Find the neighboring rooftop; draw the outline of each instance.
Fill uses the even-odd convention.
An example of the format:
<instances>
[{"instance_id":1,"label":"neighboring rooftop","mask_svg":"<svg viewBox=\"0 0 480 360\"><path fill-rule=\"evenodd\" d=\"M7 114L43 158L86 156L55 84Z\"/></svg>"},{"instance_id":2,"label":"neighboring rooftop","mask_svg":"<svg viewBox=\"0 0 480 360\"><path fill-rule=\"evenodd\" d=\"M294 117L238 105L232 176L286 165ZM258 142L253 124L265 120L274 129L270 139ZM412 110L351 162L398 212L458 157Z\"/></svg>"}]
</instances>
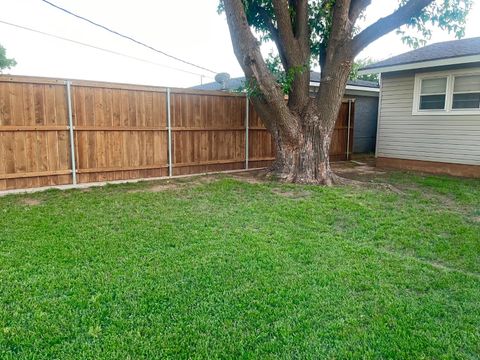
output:
<instances>
[{"instance_id":1,"label":"neighboring rooftop","mask_svg":"<svg viewBox=\"0 0 480 360\"><path fill-rule=\"evenodd\" d=\"M368 70L381 69L386 69L400 66L401 65L425 63L424 65L428 62L430 62L432 66L437 66L434 61L449 59L456 59L455 61L451 61L452 64L457 64L462 62L462 59L457 59L458 58L464 58L465 62L473 62L480 61L480 57L476 60L476 56L480 55L480 37L473 38L470 38L436 43L407 52L390 58L367 66L361 69L362 72L374 72ZM448 61L444 61L444 65L448 65ZM413 67L404 67L408 69ZM419 66L420 67L425 67L427 66ZM464 57L470 57L467 59Z\"/></svg>"},{"instance_id":2,"label":"neighboring rooftop","mask_svg":"<svg viewBox=\"0 0 480 360\"><path fill-rule=\"evenodd\" d=\"M226 82L226 89L222 89L222 85L216 82L209 83L192 87L192 89L203 90L212 90L217 91L221 90L230 91L234 91L240 88L244 85L245 79L244 77L239 77L235 78L232 78ZM378 82L367 81L363 80L349 80L347 84L347 89L349 86L354 87L379 88ZM311 71L310 74L310 83L317 83L311 85L317 86L320 81L320 73Z\"/></svg>"},{"instance_id":3,"label":"neighboring rooftop","mask_svg":"<svg viewBox=\"0 0 480 360\"><path fill-rule=\"evenodd\" d=\"M222 86L220 83L214 82L198 85L191 87L192 89L203 90L218 91L222 90L229 91L234 91L243 87L245 79L244 77L239 77L235 78L232 78L227 81L226 80L225 88L224 90Z\"/></svg>"}]
</instances>

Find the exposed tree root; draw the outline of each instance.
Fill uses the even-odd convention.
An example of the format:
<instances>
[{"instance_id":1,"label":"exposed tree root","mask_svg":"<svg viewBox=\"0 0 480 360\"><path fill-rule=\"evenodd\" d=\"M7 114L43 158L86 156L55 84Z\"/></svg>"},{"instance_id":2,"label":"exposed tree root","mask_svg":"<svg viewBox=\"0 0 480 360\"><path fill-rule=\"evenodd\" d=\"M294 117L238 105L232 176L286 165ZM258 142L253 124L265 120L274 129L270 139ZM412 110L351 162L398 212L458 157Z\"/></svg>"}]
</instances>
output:
<instances>
[{"instance_id":1,"label":"exposed tree root","mask_svg":"<svg viewBox=\"0 0 480 360\"><path fill-rule=\"evenodd\" d=\"M352 186L364 188L379 189L387 190L402 195L405 194L399 189L390 184L384 183L377 183L351 179L340 176L330 171L330 175L325 179L311 179L294 175L296 174L282 172L275 168L269 168L265 174L265 178L273 181L277 181L287 183L291 183L309 185L338 186Z\"/></svg>"},{"instance_id":2,"label":"exposed tree root","mask_svg":"<svg viewBox=\"0 0 480 360\"><path fill-rule=\"evenodd\" d=\"M333 185L343 185L360 186L364 186L368 185L368 183L343 177L337 175L332 172L331 177L332 177Z\"/></svg>"},{"instance_id":3,"label":"exposed tree root","mask_svg":"<svg viewBox=\"0 0 480 360\"><path fill-rule=\"evenodd\" d=\"M391 191L397 194L405 194L401 190L397 188L390 184L384 183L380 183L368 182L350 179L339 176L335 174L331 174L334 180L334 184L342 186L343 185L348 185L353 186L370 188L377 189L382 189Z\"/></svg>"}]
</instances>

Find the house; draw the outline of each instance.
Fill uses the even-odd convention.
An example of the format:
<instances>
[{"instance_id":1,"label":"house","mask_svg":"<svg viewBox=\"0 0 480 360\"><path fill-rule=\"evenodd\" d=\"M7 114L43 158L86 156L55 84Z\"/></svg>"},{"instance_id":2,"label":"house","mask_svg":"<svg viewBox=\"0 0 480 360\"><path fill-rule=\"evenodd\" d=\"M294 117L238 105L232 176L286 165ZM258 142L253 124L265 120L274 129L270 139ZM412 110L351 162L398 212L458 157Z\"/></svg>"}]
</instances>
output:
<instances>
[{"instance_id":1,"label":"house","mask_svg":"<svg viewBox=\"0 0 480 360\"><path fill-rule=\"evenodd\" d=\"M471 177L480 177L480 37L437 43L402 54L368 66L361 70L359 74L380 73L380 102L376 151L377 165L396 168Z\"/></svg>"},{"instance_id":2,"label":"house","mask_svg":"<svg viewBox=\"0 0 480 360\"><path fill-rule=\"evenodd\" d=\"M346 89L345 100L349 99L355 102L355 119L353 139L353 153L373 153L375 149L377 125L379 89L378 83L369 81L355 80L349 80ZM234 91L244 86L245 77L231 78L223 85L216 82L209 83L193 87L192 89L216 91ZM317 72L310 72L310 85L312 94L320 84L320 74Z\"/></svg>"}]
</instances>

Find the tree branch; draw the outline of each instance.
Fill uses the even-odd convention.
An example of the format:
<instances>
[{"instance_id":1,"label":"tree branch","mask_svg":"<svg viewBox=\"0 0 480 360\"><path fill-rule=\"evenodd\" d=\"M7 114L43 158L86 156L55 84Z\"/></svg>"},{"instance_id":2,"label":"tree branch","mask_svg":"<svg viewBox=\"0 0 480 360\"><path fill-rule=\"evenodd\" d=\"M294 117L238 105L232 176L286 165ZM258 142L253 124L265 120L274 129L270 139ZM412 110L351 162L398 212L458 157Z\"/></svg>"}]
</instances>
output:
<instances>
[{"instance_id":1,"label":"tree branch","mask_svg":"<svg viewBox=\"0 0 480 360\"><path fill-rule=\"evenodd\" d=\"M337 0L334 6L332 22L330 38L328 43L335 43L338 41L343 41L350 31L352 27L349 21L350 0Z\"/></svg>"},{"instance_id":2,"label":"tree branch","mask_svg":"<svg viewBox=\"0 0 480 360\"><path fill-rule=\"evenodd\" d=\"M281 41L279 35L278 30L275 26L270 16L264 7L255 3L255 9L258 13L267 27L271 38L275 43L279 53L280 59L282 63L284 69L288 69L289 65L288 63L284 46Z\"/></svg>"},{"instance_id":3,"label":"tree branch","mask_svg":"<svg viewBox=\"0 0 480 360\"><path fill-rule=\"evenodd\" d=\"M323 55L324 55L322 73L322 82L325 76L329 71L328 66L334 65L337 54L341 52L345 55L350 52L350 39L352 27L348 18L351 0L336 0L333 10L331 30L330 36L328 40L328 44ZM317 94L318 97L319 92Z\"/></svg>"},{"instance_id":4,"label":"tree branch","mask_svg":"<svg viewBox=\"0 0 480 360\"><path fill-rule=\"evenodd\" d=\"M308 4L307 0L290 1L284 0L272 0L273 7L277 24L279 36L279 41L282 45L288 66L284 69L288 73L293 70L293 80L289 97L288 105L291 110L298 114L302 112L309 99L309 85L310 75L307 67L310 56L310 52L308 27ZM290 14L290 6L292 6L296 13L303 17L307 20L306 24L300 25L301 32L295 36L293 29L292 20ZM295 7L300 4L300 8Z\"/></svg>"},{"instance_id":5,"label":"tree branch","mask_svg":"<svg viewBox=\"0 0 480 360\"><path fill-rule=\"evenodd\" d=\"M355 55L358 53L371 43L381 37L405 24L422 10L433 2L435 0L410 0L404 5L400 7L393 13L379 20L365 29L353 38L352 43L352 50Z\"/></svg>"},{"instance_id":6,"label":"tree branch","mask_svg":"<svg viewBox=\"0 0 480 360\"><path fill-rule=\"evenodd\" d=\"M277 24L279 35L282 41L287 52L287 59L294 57L294 53L298 50L298 44L294 35L293 30L290 14L290 10L288 5L288 1L284 0L272 0L273 7Z\"/></svg>"},{"instance_id":7,"label":"tree branch","mask_svg":"<svg viewBox=\"0 0 480 360\"><path fill-rule=\"evenodd\" d=\"M303 47L309 47L309 37L308 0L294 0L295 8L295 36L301 43Z\"/></svg>"},{"instance_id":8,"label":"tree branch","mask_svg":"<svg viewBox=\"0 0 480 360\"><path fill-rule=\"evenodd\" d=\"M292 6L294 7L295 11L294 30L294 34L298 44L300 54L301 68L297 70L292 86L292 90L289 99L289 108L300 114L304 111L305 107L309 100L310 86L310 68L308 66L311 54L310 43L309 10L308 0L293 0Z\"/></svg>"},{"instance_id":9,"label":"tree branch","mask_svg":"<svg viewBox=\"0 0 480 360\"><path fill-rule=\"evenodd\" d=\"M361 13L370 5L372 0L352 0L350 6L349 16L350 22L351 22L353 26L356 22Z\"/></svg>"},{"instance_id":10,"label":"tree branch","mask_svg":"<svg viewBox=\"0 0 480 360\"><path fill-rule=\"evenodd\" d=\"M232 42L235 54L248 80L255 80L262 97L264 101L270 105L271 113L271 118L276 120L275 125L282 137L287 142L295 143L298 139L298 134L300 130L298 123L293 121L286 121L292 119L292 114L284 100L284 95L276 80L268 68L261 54L259 43L252 33L247 20L242 0L223 0Z\"/></svg>"},{"instance_id":11,"label":"tree branch","mask_svg":"<svg viewBox=\"0 0 480 360\"><path fill-rule=\"evenodd\" d=\"M333 97L341 99L344 94L347 81L353 60L353 56L351 50L351 38L353 26L350 22L349 15L351 0L336 0L333 10L332 18L331 33L329 38L327 47L324 52L321 52L323 60L322 64L320 85L315 98L316 105L320 108L325 100ZM334 126L334 122L328 122L329 128Z\"/></svg>"}]
</instances>

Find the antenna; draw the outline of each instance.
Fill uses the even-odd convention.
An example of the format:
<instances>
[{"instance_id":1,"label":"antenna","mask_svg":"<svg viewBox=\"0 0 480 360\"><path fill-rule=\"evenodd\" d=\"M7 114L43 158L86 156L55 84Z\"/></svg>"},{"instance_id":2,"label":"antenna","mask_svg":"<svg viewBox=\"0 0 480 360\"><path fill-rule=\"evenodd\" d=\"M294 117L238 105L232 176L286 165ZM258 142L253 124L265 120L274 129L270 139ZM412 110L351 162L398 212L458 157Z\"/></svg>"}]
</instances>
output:
<instances>
[{"instance_id":1,"label":"antenna","mask_svg":"<svg viewBox=\"0 0 480 360\"><path fill-rule=\"evenodd\" d=\"M230 78L230 74L229 74L225 72L221 73L218 73L215 77L215 81L220 84L222 85L222 90L226 90L227 88L227 83Z\"/></svg>"}]
</instances>

